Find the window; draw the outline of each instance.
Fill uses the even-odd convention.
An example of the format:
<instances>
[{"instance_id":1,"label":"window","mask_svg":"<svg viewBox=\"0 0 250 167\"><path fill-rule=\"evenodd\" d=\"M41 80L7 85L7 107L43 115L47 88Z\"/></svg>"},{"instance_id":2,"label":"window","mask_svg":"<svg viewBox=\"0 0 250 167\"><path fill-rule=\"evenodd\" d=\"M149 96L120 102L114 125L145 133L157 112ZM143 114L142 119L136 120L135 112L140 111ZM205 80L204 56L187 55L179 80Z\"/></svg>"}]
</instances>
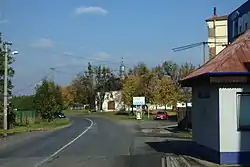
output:
<instances>
[{"instance_id":1,"label":"window","mask_svg":"<svg viewBox=\"0 0 250 167\"><path fill-rule=\"evenodd\" d=\"M250 91L249 93L245 93L241 92L243 93L237 93L237 108L238 130L250 130Z\"/></svg>"}]
</instances>

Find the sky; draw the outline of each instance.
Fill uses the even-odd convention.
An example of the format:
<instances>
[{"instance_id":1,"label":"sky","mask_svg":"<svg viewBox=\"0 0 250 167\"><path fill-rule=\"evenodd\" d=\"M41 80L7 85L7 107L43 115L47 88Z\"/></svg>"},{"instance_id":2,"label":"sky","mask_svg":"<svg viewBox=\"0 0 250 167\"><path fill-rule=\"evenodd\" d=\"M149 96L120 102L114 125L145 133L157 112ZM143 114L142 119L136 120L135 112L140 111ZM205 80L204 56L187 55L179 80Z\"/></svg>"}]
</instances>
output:
<instances>
[{"instance_id":1,"label":"sky","mask_svg":"<svg viewBox=\"0 0 250 167\"><path fill-rule=\"evenodd\" d=\"M13 42L12 50L18 50L19 54L15 56L15 62L13 66L16 72L13 80L15 87L13 91L14 94L31 94L34 90L34 85L38 83L44 76L48 76L51 68L55 68L54 74L54 78L56 82L62 85L68 85L78 73L86 70L86 66L89 61L96 65L105 65L117 70L123 56L126 68L134 66L139 62L145 62L150 68L167 60L171 60L179 63L190 62L196 65L202 64L202 46L179 52L173 52L172 49L176 47L200 42L207 41L207 28L205 20L213 15L213 7L217 7L217 15L225 15L230 13L246 1L245 0L171 0L69 0L8 0L0 0L0 30L3 34L3 39Z\"/></svg>"}]
</instances>

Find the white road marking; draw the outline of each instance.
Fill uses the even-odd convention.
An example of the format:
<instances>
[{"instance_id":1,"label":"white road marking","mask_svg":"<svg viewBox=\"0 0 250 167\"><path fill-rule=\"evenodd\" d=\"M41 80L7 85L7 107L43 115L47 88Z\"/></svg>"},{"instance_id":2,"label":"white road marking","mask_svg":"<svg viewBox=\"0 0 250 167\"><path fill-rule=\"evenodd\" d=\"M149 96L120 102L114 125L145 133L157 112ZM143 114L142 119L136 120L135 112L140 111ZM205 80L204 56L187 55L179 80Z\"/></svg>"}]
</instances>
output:
<instances>
[{"instance_id":1,"label":"white road marking","mask_svg":"<svg viewBox=\"0 0 250 167\"><path fill-rule=\"evenodd\" d=\"M66 148L72 144L78 139L82 136L91 128L92 128L93 124L94 124L93 121L87 118L83 118L85 119L89 121L90 121L91 125L90 123L90 126L86 127L88 128L86 129L80 134L68 143L49 156L35 165L34 167L38 167L48 161L56 155L58 154Z\"/></svg>"}]
</instances>

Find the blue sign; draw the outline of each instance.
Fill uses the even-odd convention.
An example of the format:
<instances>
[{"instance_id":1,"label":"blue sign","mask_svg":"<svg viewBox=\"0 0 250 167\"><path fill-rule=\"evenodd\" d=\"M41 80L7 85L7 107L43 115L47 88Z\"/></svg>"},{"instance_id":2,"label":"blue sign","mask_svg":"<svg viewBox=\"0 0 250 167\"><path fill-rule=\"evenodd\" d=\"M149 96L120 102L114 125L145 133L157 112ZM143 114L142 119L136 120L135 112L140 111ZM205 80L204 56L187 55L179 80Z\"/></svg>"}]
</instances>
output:
<instances>
[{"instance_id":1,"label":"blue sign","mask_svg":"<svg viewBox=\"0 0 250 167\"><path fill-rule=\"evenodd\" d=\"M250 0L249 0L246 2L238 8L232 12L232 13L228 15L228 42L231 43L239 36L245 32L246 30L250 29Z\"/></svg>"}]
</instances>

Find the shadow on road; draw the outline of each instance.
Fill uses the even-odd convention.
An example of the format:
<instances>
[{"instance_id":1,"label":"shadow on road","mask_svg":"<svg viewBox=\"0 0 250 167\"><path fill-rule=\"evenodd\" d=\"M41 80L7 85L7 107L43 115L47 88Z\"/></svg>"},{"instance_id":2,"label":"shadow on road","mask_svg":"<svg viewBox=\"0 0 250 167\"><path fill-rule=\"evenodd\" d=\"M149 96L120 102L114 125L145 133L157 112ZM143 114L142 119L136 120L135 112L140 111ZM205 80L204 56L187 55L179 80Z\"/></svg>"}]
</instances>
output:
<instances>
[{"instance_id":1,"label":"shadow on road","mask_svg":"<svg viewBox=\"0 0 250 167\"><path fill-rule=\"evenodd\" d=\"M178 118L177 120L177 115L170 115L168 118L169 121L177 122Z\"/></svg>"},{"instance_id":2,"label":"shadow on road","mask_svg":"<svg viewBox=\"0 0 250 167\"><path fill-rule=\"evenodd\" d=\"M185 155L213 162L213 159L207 154L203 154L205 153L200 150L202 150L202 146L199 145L192 141L184 140L165 140L167 141L159 142L147 142L148 145L156 151L158 152L172 154L181 155Z\"/></svg>"}]
</instances>

